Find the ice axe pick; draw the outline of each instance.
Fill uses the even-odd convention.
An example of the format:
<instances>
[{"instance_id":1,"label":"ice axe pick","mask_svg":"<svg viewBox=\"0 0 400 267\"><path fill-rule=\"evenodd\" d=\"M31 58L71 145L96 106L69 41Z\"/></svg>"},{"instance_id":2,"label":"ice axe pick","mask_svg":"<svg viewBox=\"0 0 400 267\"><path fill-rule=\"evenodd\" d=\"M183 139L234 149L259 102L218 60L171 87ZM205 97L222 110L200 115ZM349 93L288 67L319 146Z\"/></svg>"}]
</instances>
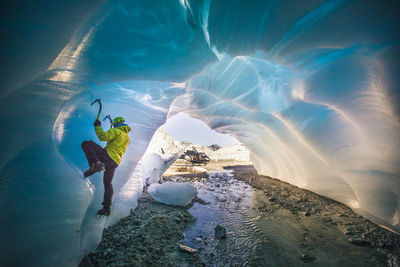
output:
<instances>
[{"instance_id":1,"label":"ice axe pick","mask_svg":"<svg viewBox=\"0 0 400 267\"><path fill-rule=\"evenodd\" d=\"M96 120L100 120L99 119L102 108L102 104L100 98L97 99L90 104L92 105L97 102L99 103L99 110Z\"/></svg>"},{"instance_id":2,"label":"ice axe pick","mask_svg":"<svg viewBox=\"0 0 400 267\"><path fill-rule=\"evenodd\" d=\"M113 125L112 124L112 120L110 115L108 115L104 117L103 121L104 121L108 118L110 122L110 127L111 129Z\"/></svg>"}]
</instances>

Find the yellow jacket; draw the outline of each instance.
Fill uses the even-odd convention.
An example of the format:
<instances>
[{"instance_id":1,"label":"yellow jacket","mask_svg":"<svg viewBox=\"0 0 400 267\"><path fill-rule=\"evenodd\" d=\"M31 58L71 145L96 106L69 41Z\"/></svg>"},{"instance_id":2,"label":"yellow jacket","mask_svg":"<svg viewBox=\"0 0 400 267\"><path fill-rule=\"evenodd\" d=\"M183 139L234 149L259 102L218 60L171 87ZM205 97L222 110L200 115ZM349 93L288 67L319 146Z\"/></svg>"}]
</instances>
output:
<instances>
[{"instance_id":1,"label":"yellow jacket","mask_svg":"<svg viewBox=\"0 0 400 267\"><path fill-rule=\"evenodd\" d=\"M128 133L132 130L128 125L124 124L114 128L112 128L105 133L101 126L96 126L95 129L96 134L100 141L108 141L104 148L107 152L110 157L119 165L123 154L125 153L126 149L130 142L130 139Z\"/></svg>"}]
</instances>

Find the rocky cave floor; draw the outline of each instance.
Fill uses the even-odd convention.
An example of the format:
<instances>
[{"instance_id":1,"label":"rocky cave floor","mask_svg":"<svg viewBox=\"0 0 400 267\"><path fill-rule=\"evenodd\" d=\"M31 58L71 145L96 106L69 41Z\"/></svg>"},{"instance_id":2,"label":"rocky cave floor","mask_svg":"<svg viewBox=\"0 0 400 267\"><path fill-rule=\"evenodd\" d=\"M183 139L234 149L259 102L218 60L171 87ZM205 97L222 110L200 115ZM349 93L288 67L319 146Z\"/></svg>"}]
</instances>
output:
<instances>
[{"instance_id":1,"label":"rocky cave floor","mask_svg":"<svg viewBox=\"0 0 400 267\"><path fill-rule=\"evenodd\" d=\"M183 173L178 176L163 177L167 180L194 182L200 189L199 197L194 199L188 207L169 206L156 202L145 191L138 202L138 207L116 224L104 230L102 240L97 249L87 255L79 266L278 266L339 266L399 266L400 252L400 236L380 227L352 211L349 207L328 198L269 177L258 175L253 166L249 165L240 166L219 166L219 172L223 169L229 172L221 175L195 174ZM208 169L216 167L211 164Z\"/></svg>"},{"instance_id":2,"label":"rocky cave floor","mask_svg":"<svg viewBox=\"0 0 400 267\"><path fill-rule=\"evenodd\" d=\"M234 170L236 178L244 181L255 188L261 189L268 198L270 204L260 208L273 211L273 210L284 209L290 211L293 215L297 215L299 223L302 229L299 233L304 236L304 246L310 245L313 241L309 232L319 230L311 227L315 221L319 222L324 226L329 228L338 229L343 236L345 240L355 246L365 248L365 258L370 257L369 262L375 266L400 266L400 236L379 226L367 219L357 214L350 208L341 203L309 191L297 187L269 177L258 175L256 170L251 166L229 166L224 168ZM314 222L310 224L306 222L311 218Z\"/></svg>"}]
</instances>

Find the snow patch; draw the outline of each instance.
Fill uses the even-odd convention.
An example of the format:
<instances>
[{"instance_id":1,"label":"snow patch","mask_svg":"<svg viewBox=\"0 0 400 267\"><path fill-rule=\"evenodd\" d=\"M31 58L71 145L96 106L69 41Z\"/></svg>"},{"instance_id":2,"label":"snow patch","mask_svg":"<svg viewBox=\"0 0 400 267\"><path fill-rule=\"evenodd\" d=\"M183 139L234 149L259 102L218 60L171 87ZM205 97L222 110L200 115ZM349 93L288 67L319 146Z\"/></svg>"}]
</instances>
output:
<instances>
[{"instance_id":1,"label":"snow patch","mask_svg":"<svg viewBox=\"0 0 400 267\"><path fill-rule=\"evenodd\" d=\"M195 166L193 168L195 173L198 173L207 172L207 169L201 167Z\"/></svg>"}]
</instances>

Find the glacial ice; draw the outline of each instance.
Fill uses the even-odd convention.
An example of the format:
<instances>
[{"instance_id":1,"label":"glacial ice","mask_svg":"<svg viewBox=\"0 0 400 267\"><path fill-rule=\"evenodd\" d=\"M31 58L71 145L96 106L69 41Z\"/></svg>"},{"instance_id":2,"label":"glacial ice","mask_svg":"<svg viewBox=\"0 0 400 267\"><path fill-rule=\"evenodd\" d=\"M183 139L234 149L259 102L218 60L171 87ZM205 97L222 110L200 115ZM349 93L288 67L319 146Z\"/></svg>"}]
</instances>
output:
<instances>
[{"instance_id":1,"label":"glacial ice","mask_svg":"<svg viewBox=\"0 0 400 267\"><path fill-rule=\"evenodd\" d=\"M182 143L166 134L166 133L161 126L154 134L148 147L146 151L142 157L142 162L143 168L142 173L142 177L144 184L149 185L156 183L161 181L161 176L179 157L183 152L186 147L182 145Z\"/></svg>"},{"instance_id":2,"label":"glacial ice","mask_svg":"<svg viewBox=\"0 0 400 267\"><path fill-rule=\"evenodd\" d=\"M154 170L143 157L154 132L170 117L182 111L202 120L218 132L231 134L251 151L251 159L259 173L274 177L345 203L370 219L400 231L400 152L399 29L398 2L394 1L331 0L311 1L170 0L106 1L101 5L95 1L47 1L26 1L3 12L1 53L2 71L0 102L0 122L2 126L0 142L0 265L76 265L82 256L98 244L103 229L128 213L140 195L145 175ZM88 166L79 144L85 140L96 140L92 126L97 111L88 104L100 96L104 104L103 115L124 116L132 129L130 145L114 180L115 197L110 218L97 218L93 215L100 205L103 192L101 176L95 175L89 179L82 179L82 171ZM164 162L150 159L156 165Z\"/></svg>"},{"instance_id":3,"label":"glacial ice","mask_svg":"<svg viewBox=\"0 0 400 267\"><path fill-rule=\"evenodd\" d=\"M148 193L157 201L168 205L185 206L189 204L193 198L197 195L197 191L195 186L189 183L183 183L167 181L161 184L155 183L151 184L148 188Z\"/></svg>"}]
</instances>

